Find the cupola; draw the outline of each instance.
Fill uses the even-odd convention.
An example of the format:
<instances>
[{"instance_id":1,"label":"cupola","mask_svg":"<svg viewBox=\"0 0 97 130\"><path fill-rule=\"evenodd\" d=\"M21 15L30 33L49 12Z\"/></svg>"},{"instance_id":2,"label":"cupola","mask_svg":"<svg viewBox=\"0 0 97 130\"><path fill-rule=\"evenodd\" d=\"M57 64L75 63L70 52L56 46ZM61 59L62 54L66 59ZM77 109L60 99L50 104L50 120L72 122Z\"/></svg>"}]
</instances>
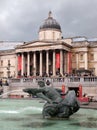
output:
<instances>
[{"instance_id":1,"label":"cupola","mask_svg":"<svg viewBox=\"0 0 97 130\"><path fill-rule=\"evenodd\" d=\"M51 10L48 14L48 17L40 27L39 30L39 40L56 40L61 38L61 27L59 23L52 17L52 13Z\"/></svg>"}]
</instances>

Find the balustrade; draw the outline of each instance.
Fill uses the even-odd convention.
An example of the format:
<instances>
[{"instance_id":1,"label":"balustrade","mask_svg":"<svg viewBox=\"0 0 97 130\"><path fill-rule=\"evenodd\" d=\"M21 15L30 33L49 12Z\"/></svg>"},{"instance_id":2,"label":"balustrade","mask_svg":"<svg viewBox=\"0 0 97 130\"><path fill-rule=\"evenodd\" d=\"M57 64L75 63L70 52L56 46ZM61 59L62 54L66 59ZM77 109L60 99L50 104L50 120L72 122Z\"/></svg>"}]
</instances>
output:
<instances>
[{"instance_id":1,"label":"balustrade","mask_svg":"<svg viewBox=\"0 0 97 130\"><path fill-rule=\"evenodd\" d=\"M70 76L71 77L38 77L34 78L36 77L32 78L27 78L15 79L11 79L10 82L13 83L17 83L21 82L19 83L24 82L24 83L27 82L38 82L39 80L43 80L45 83L47 80L51 80L49 81L53 83L57 82L70 83L76 83L76 82L80 83L84 83L89 82L89 83L93 82L97 82L97 76L93 76L89 77L88 76L84 77Z\"/></svg>"}]
</instances>

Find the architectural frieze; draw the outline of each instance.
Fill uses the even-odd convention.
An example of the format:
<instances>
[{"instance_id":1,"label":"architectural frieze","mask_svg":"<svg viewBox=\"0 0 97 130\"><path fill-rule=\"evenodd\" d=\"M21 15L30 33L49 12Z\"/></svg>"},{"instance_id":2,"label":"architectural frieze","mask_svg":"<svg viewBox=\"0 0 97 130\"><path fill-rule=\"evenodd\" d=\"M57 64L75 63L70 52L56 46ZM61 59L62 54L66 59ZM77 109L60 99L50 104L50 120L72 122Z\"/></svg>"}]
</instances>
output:
<instances>
[{"instance_id":1,"label":"architectural frieze","mask_svg":"<svg viewBox=\"0 0 97 130\"><path fill-rule=\"evenodd\" d=\"M89 45L91 47L97 47L97 42L90 42Z\"/></svg>"},{"instance_id":2,"label":"architectural frieze","mask_svg":"<svg viewBox=\"0 0 97 130\"><path fill-rule=\"evenodd\" d=\"M74 47L88 47L89 46L89 42L73 42L72 45Z\"/></svg>"}]
</instances>

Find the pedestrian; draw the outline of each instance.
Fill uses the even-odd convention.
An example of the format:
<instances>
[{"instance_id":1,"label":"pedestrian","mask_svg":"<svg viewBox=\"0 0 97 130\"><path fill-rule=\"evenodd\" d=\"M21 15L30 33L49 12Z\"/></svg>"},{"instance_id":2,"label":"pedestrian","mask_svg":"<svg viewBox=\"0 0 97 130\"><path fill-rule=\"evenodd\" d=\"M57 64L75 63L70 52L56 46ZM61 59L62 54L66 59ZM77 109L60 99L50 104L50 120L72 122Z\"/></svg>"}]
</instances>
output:
<instances>
[{"instance_id":1,"label":"pedestrian","mask_svg":"<svg viewBox=\"0 0 97 130\"><path fill-rule=\"evenodd\" d=\"M2 88L2 79L0 79L0 85Z\"/></svg>"}]
</instances>

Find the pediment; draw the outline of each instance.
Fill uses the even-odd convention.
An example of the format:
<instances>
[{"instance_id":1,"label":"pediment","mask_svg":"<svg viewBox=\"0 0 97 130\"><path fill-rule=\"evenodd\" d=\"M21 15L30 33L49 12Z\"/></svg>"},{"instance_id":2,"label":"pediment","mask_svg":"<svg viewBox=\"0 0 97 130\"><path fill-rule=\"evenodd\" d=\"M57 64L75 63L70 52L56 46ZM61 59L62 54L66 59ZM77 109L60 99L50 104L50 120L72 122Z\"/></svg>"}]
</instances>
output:
<instances>
[{"instance_id":1,"label":"pediment","mask_svg":"<svg viewBox=\"0 0 97 130\"><path fill-rule=\"evenodd\" d=\"M51 42L41 41L32 41L34 42L29 42L22 44L24 45L17 46L17 48L27 48L32 47L45 46L50 45L55 43Z\"/></svg>"},{"instance_id":2,"label":"pediment","mask_svg":"<svg viewBox=\"0 0 97 130\"><path fill-rule=\"evenodd\" d=\"M34 41L32 42L28 42L16 47L17 49L20 48L28 48L32 47L30 48L34 47L38 47L49 46L54 46L52 45L57 46L63 44L63 42L57 41ZM64 44L65 46L69 46L65 43Z\"/></svg>"},{"instance_id":3,"label":"pediment","mask_svg":"<svg viewBox=\"0 0 97 130\"><path fill-rule=\"evenodd\" d=\"M23 46L26 47L31 47L29 46L33 47L40 46L44 46L48 44L45 42L35 41L37 42L32 42L24 44Z\"/></svg>"}]
</instances>

